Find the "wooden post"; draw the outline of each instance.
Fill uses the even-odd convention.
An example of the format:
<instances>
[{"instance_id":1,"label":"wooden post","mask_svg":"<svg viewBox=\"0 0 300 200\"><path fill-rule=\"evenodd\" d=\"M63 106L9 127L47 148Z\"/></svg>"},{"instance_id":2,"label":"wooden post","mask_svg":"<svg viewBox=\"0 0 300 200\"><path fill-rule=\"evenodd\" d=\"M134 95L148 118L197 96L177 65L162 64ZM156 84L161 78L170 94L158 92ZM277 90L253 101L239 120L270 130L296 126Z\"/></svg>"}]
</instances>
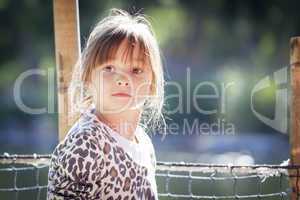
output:
<instances>
[{"instance_id":1,"label":"wooden post","mask_svg":"<svg viewBox=\"0 0 300 200\"><path fill-rule=\"evenodd\" d=\"M289 134L290 140L290 148L291 146L290 153L290 164L295 165L300 165L300 37L293 37L290 41L290 63L291 69L290 67L291 73L291 106L290 108L291 118L290 136ZM295 178L291 178L290 182L293 189L292 200L299 200L300 188L300 181L299 177ZM296 170L291 170L290 175L299 176Z\"/></svg>"},{"instance_id":2,"label":"wooden post","mask_svg":"<svg viewBox=\"0 0 300 200\"><path fill-rule=\"evenodd\" d=\"M58 100L59 141L61 141L65 136L71 125L69 122L69 114L68 95L67 91L71 78L72 74L72 70L76 62L80 55L81 50L80 43L79 18L78 1L76 0L53 0L54 21L55 43L55 52L56 62L57 78Z\"/></svg>"}]
</instances>

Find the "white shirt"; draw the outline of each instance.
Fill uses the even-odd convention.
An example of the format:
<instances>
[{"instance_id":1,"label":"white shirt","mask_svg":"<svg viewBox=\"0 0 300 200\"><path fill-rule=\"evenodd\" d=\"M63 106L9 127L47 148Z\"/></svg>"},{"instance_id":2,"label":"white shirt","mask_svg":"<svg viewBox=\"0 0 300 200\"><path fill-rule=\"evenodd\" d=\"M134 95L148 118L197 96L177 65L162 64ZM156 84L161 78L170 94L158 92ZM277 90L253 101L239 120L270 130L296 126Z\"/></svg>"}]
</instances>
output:
<instances>
[{"instance_id":1,"label":"white shirt","mask_svg":"<svg viewBox=\"0 0 300 200\"><path fill-rule=\"evenodd\" d=\"M132 141L128 139L121 135L111 128L108 125L101 121L99 119L95 113L95 107L92 107L92 108L88 110L85 114L86 114L94 118L109 130L110 130L111 137L112 136L117 140L119 144L131 157L134 161L142 166L144 166L149 169L148 177L151 183L152 187L156 194L157 194L157 188L155 176L156 164L156 157L154 147L150 137L149 137L142 126L138 125L135 132L135 135L138 141L138 143Z\"/></svg>"}]
</instances>

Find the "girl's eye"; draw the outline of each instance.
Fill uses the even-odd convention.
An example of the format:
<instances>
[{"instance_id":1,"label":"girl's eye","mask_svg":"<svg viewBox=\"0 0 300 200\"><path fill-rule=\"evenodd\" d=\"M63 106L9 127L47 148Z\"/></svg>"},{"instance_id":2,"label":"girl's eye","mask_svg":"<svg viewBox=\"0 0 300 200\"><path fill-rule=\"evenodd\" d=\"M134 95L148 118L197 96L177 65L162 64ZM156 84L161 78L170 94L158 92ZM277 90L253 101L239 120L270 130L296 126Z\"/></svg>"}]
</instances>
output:
<instances>
[{"instance_id":1,"label":"girl's eye","mask_svg":"<svg viewBox=\"0 0 300 200\"><path fill-rule=\"evenodd\" d=\"M142 73L144 71L140 68L137 67L133 68L132 72L133 70L133 73L138 74Z\"/></svg>"},{"instance_id":2,"label":"girl's eye","mask_svg":"<svg viewBox=\"0 0 300 200\"><path fill-rule=\"evenodd\" d=\"M114 70L114 66L110 65L105 66L103 69L105 72L113 72Z\"/></svg>"}]
</instances>

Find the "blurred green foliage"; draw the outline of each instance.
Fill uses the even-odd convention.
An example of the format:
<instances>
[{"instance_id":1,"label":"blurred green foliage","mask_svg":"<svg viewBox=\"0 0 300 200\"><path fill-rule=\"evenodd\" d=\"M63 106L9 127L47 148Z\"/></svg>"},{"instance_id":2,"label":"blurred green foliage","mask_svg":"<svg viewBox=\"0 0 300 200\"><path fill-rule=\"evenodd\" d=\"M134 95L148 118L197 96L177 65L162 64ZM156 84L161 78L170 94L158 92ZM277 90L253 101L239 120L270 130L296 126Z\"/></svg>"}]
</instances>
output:
<instances>
[{"instance_id":1,"label":"blurred green foliage","mask_svg":"<svg viewBox=\"0 0 300 200\"><path fill-rule=\"evenodd\" d=\"M277 0L268 0L264 1L254 0L250 1L222 0L199 1L195 0L186 1L180 0L131 1L127 0L123 1L119 0L111 1L95 0L87 1L79 0L81 39L82 47L84 46L89 33L96 22L106 15L109 9L113 7L122 8L132 12L140 12L145 14L150 18L162 50L168 80L176 81L185 85L185 80L186 68L190 67L192 71L192 81L194 85L202 81L211 81L227 83L236 81L237 87L229 90L230 96L228 100L228 118L241 126L241 131L255 129L263 131L268 128L264 126L251 114L241 119L240 114L249 112L250 91L259 80L288 64L289 60L289 38L298 34L300 30L298 7L300 2L296 0L281 1ZM30 0L16 1L0 0L0 83L2 103L1 108L2 112L10 113L17 109L13 96L13 87L18 76L27 69L55 69L54 44L53 1ZM26 93L23 98L37 106L47 105L47 76L31 77L23 83L28 92L33 87L36 93ZM263 102L272 105L272 98L263 98ZM199 117L194 111L188 116L192 118ZM274 88L267 92L272 96ZM182 117L175 114L174 119Z\"/></svg>"}]
</instances>

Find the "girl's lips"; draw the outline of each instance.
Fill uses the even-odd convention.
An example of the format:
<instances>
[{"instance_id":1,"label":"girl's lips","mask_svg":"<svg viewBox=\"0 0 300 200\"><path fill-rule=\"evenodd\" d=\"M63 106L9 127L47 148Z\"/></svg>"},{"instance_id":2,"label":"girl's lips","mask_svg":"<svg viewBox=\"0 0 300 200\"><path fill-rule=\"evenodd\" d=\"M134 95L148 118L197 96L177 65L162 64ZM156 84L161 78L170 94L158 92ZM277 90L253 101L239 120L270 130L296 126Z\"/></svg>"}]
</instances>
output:
<instances>
[{"instance_id":1,"label":"girl's lips","mask_svg":"<svg viewBox=\"0 0 300 200\"><path fill-rule=\"evenodd\" d=\"M113 94L112 95L112 96L125 97L130 97L132 96L126 93L115 93Z\"/></svg>"}]
</instances>

